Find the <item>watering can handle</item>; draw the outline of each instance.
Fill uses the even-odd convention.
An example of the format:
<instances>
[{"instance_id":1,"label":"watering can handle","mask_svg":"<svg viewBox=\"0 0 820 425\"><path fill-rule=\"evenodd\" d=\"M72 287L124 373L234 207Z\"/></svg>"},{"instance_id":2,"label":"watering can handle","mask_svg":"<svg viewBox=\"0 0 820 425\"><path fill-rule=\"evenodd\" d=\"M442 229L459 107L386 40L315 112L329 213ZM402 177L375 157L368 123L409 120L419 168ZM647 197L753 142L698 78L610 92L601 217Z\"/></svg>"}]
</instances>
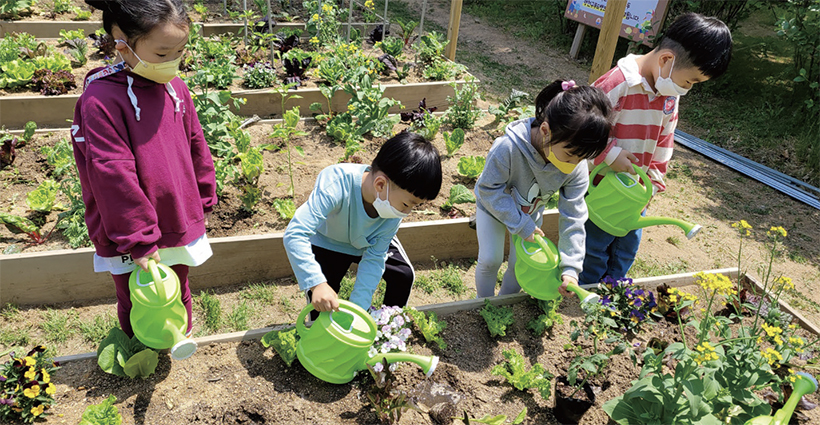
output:
<instances>
[{"instance_id":1,"label":"watering can handle","mask_svg":"<svg viewBox=\"0 0 820 425\"><path fill-rule=\"evenodd\" d=\"M541 235L535 234L534 237L535 242L538 244L545 253L551 252L551 250L547 243Z\"/></svg>"},{"instance_id":2,"label":"watering can handle","mask_svg":"<svg viewBox=\"0 0 820 425\"><path fill-rule=\"evenodd\" d=\"M302 335L309 330L305 325L305 319L307 316L307 314L314 310L313 304L308 304L301 312L298 317L296 323L297 333Z\"/></svg>"},{"instance_id":3,"label":"watering can handle","mask_svg":"<svg viewBox=\"0 0 820 425\"><path fill-rule=\"evenodd\" d=\"M588 193L592 193L593 189L597 187L598 186L593 183L595 178L600 172L604 167L607 167L607 164L605 162L601 162L601 164L600 164L593 169L589 176L589 180Z\"/></svg>"},{"instance_id":4,"label":"watering can handle","mask_svg":"<svg viewBox=\"0 0 820 425\"><path fill-rule=\"evenodd\" d=\"M155 260L149 257L148 262L148 268L152 276L153 286L157 294L160 299L166 299L166 287L162 284L163 280L159 271L159 269ZM137 281L139 286L151 286L149 285L144 285L140 284L139 274L143 272L139 266L137 269Z\"/></svg>"},{"instance_id":5,"label":"watering can handle","mask_svg":"<svg viewBox=\"0 0 820 425\"><path fill-rule=\"evenodd\" d=\"M641 168L634 164L632 164L633 168L636 172L642 181L647 193L646 200L648 203L653 193L652 184L651 180L645 172Z\"/></svg>"}]
</instances>

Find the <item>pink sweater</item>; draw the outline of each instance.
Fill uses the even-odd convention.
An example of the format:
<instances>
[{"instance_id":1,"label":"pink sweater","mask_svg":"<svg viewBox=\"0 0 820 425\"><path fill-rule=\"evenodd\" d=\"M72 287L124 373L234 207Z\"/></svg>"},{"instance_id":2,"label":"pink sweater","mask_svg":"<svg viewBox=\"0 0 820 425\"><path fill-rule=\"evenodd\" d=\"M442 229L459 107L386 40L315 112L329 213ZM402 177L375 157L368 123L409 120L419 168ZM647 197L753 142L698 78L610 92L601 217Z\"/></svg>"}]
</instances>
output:
<instances>
[{"instance_id":1,"label":"pink sweater","mask_svg":"<svg viewBox=\"0 0 820 425\"><path fill-rule=\"evenodd\" d=\"M637 55L630 55L618 61L618 65L598 79L593 85L602 89L609 98L615 112L615 123L609 146L601 155L594 159L595 165L605 162L610 165L622 150L626 149L638 158L638 165L645 171L652 181L657 193L667 189L663 179L674 149L674 131L677 124L679 96L658 96L642 76L635 60Z\"/></svg>"},{"instance_id":2,"label":"pink sweater","mask_svg":"<svg viewBox=\"0 0 820 425\"><path fill-rule=\"evenodd\" d=\"M76 105L72 131L73 146L86 208L85 217L91 239L99 256L110 257L131 253L134 259L148 255L160 248L184 246L205 234L204 213L211 211L216 202L214 165L188 89L182 80L176 78L167 85L158 84L125 70L89 83Z\"/></svg>"}]
</instances>

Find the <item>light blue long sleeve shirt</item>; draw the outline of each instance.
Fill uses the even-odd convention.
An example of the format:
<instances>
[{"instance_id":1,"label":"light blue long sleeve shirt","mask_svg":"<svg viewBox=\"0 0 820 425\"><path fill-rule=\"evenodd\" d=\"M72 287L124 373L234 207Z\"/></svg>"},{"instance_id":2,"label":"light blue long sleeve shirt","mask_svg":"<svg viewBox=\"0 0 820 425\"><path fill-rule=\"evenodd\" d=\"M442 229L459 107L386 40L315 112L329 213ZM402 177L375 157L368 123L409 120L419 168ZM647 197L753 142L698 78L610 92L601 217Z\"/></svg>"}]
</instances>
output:
<instances>
[{"instance_id":1,"label":"light blue long sleeve shirt","mask_svg":"<svg viewBox=\"0 0 820 425\"><path fill-rule=\"evenodd\" d=\"M369 166L354 164L336 164L322 170L307 201L299 207L287 227L283 239L288 258L301 290L306 290L327 281L312 251L311 244L333 251L361 257L353 290L349 300L365 309L371 306L373 294L383 274L389 246L399 227L401 219L372 218L366 213L362 196L362 176Z\"/></svg>"}]
</instances>

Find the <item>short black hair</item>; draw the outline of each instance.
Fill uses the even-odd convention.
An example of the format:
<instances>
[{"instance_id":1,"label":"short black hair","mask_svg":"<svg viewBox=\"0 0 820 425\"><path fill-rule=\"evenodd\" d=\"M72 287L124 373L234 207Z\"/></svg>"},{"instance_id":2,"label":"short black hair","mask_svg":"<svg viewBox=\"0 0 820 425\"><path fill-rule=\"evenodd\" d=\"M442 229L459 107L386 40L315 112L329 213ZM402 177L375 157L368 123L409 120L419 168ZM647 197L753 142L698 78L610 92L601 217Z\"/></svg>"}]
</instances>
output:
<instances>
[{"instance_id":1,"label":"short black hair","mask_svg":"<svg viewBox=\"0 0 820 425\"><path fill-rule=\"evenodd\" d=\"M551 138L547 143L551 145L558 143L567 142L567 148L572 155L587 159L595 158L603 152L607 146L612 126L610 102L602 90L596 87L574 85L574 82L568 82L574 87L563 89L565 81L555 80L542 90L536 98L536 119L531 123L531 128L536 128L546 121L550 127Z\"/></svg>"},{"instance_id":2,"label":"short black hair","mask_svg":"<svg viewBox=\"0 0 820 425\"><path fill-rule=\"evenodd\" d=\"M728 26L718 18L705 16L691 12L679 16L667 29L659 45L659 49L670 49L675 55L675 66L682 68L696 67L705 75L711 79L719 77L726 72L731 58L732 48L732 37Z\"/></svg>"},{"instance_id":3,"label":"short black hair","mask_svg":"<svg viewBox=\"0 0 820 425\"><path fill-rule=\"evenodd\" d=\"M113 25L117 25L128 38L133 49L139 39L146 35L159 24L170 23L180 28L190 28L190 20L186 9L181 0L85 0L85 3L103 12L103 27L108 34L112 34Z\"/></svg>"},{"instance_id":4,"label":"short black hair","mask_svg":"<svg viewBox=\"0 0 820 425\"><path fill-rule=\"evenodd\" d=\"M439 152L433 145L422 136L411 132L402 132L388 140L383 144L371 165L371 172L382 171L388 178L402 189L421 199L432 200L438 196L442 182L442 172Z\"/></svg>"}]
</instances>

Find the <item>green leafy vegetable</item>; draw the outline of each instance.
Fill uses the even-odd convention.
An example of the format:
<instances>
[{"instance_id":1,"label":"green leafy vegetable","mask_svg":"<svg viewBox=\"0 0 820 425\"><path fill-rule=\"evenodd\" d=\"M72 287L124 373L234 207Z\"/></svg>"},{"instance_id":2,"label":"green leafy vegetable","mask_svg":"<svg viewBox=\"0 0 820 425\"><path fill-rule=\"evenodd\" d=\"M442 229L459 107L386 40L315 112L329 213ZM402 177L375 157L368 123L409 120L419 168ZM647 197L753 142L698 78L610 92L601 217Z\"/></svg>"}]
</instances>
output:
<instances>
[{"instance_id":1,"label":"green leafy vegetable","mask_svg":"<svg viewBox=\"0 0 820 425\"><path fill-rule=\"evenodd\" d=\"M491 304L490 301L485 299L485 306L481 309L480 314L484 319L487 324L491 336L506 336L506 328L514 323L513 312L512 307L497 307Z\"/></svg>"},{"instance_id":2,"label":"green leafy vegetable","mask_svg":"<svg viewBox=\"0 0 820 425\"><path fill-rule=\"evenodd\" d=\"M538 389L543 399L550 399L550 382L553 377L551 373L545 370L543 366L537 363L527 372L523 357L515 349L503 350L503 354L507 362L495 366L492 370L492 374L504 377L505 379L519 391L523 391L529 388L533 388Z\"/></svg>"},{"instance_id":3,"label":"green leafy vegetable","mask_svg":"<svg viewBox=\"0 0 820 425\"><path fill-rule=\"evenodd\" d=\"M452 156L463 144L465 135L464 130L460 128L455 128L452 133L446 132L443 133L445 144L447 151L447 156Z\"/></svg>"},{"instance_id":4,"label":"green leafy vegetable","mask_svg":"<svg viewBox=\"0 0 820 425\"><path fill-rule=\"evenodd\" d=\"M556 324L562 324L563 320L560 315L557 314L557 309L561 302L561 296L557 299L551 300L536 300L538 305L544 313L533 319L527 324L527 328L532 330L536 335L540 336L551 329Z\"/></svg>"},{"instance_id":5,"label":"green leafy vegetable","mask_svg":"<svg viewBox=\"0 0 820 425\"><path fill-rule=\"evenodd\" d=\"M113 405L117 398L112 394L104 401L97 405L91 405L86 408L82 415L80 425L120 425L122 422L122 417L119 413L117 407Z\"/></svg>"},{"instance_id":6,"label":"green leafy vegetable","mask_svg":"<svg viewBox=\"0 0 820 425\"><path fill-rule=\"evenodd\" d=\"M130 338L119 327L114 327L100 344L97 351L97 363L104 372L120 376L127 376L131 378L140 377L145 378L154 373L159 359L155 351L153 355L145 351L153 351L140 342L136 337Z\"/></svg>"},{"instance_id":7,"label":"green leafy vegetable","mask_svg":"<svg viewBox=\"0 0 820 425\"><path fill-rule=\"evenodd\" d=\"M24 86L30 83L37 68L35 64L31 62L15 59L2 65L2 73L0 73L0 88L12 88Z\"/></svg>"},{"instance_id":8,"label":"green leafy vegetable","mask_svg":"<svg viewBox=\"0 0 820 425\"><path fill-rule=\"evenodd\" d=\"M450 195L447 201L443 204L441 208L446 211L449 211L453 206L457 204L468 203L475 203L476 199L474 193L469 189L463 185L457 184L452 186L450 190Z\"/></svg>"},{"instance_id":9,"label":"green leafy vegetable","mask_svg":"<svg viewBox=\"0 0 820 425\"><path fill-rule=\"evenodd\" d=\"M480 156L467 156L461 158L457 166L457 170L459 174L470 179L477 179L485 167L485 158Z\"/></svg>"},{"instance_id":10,"label":"green leafy vegetable","mask_svg":"<svg viewBox=\"0 0 820 425\"><path fill-rule=\"evenodd\" d=\"M26 203L30 209L37 211L49 212L55 209L65 209L63 205L56 203L56 196L60 189L59 185L54 180L48 179L40 184L37 189L32 191L27 194Z\"/></svg>"},{"instance_id":11,"label":"green leafy vegetable","mask_svg":"<svg viewBox=\"0 0 820 425\"><path fill-rule=\"evenodd\" d=\"M420 331L427 342L435 342L441 350L446 350L447 344L439 334L447 327L446 321L440 320L435 312L430 312L428 316L423 312L417 310L411 307L405 307L404 312L411 316L418 330Z\"/></svg>"},{"instance_id":12,"label":"green leafy vegetable","mask_svg":"<svg viewBox=\"0 0 820 425\"><path fill-rule=\"evenodd\" d=\"M278 198L272 201L273 206L283 219L288 220L292 219L295 213L296 209L295 203L292 199L288 198L284 199Z\"/></svg>"},{"instance_id":13,"label":"green leafy vegetable","mask_svg":"<svg viewBox=\"0 0 820 425\"><path fill-rule=\"evenodd\" d=\"M296 358L296 353L298 338L295 327L288 330L276 330L269 332L262 337L261 341L264 347L273 347L279 355L286 363L290 367Z\"/></svg>"},{"instance_id":14,"label":"green leafy vegetable","mask_svg":"<svg viewBox=\"0 0 820 425\"><path fill-rule=\"evenodd\" d=\"M22 137L25 142L30 142L32 138L37 127L36 123L33 121L28 121L25 125L25 129L23 134Z\"/></svg>"}]
</instances>

